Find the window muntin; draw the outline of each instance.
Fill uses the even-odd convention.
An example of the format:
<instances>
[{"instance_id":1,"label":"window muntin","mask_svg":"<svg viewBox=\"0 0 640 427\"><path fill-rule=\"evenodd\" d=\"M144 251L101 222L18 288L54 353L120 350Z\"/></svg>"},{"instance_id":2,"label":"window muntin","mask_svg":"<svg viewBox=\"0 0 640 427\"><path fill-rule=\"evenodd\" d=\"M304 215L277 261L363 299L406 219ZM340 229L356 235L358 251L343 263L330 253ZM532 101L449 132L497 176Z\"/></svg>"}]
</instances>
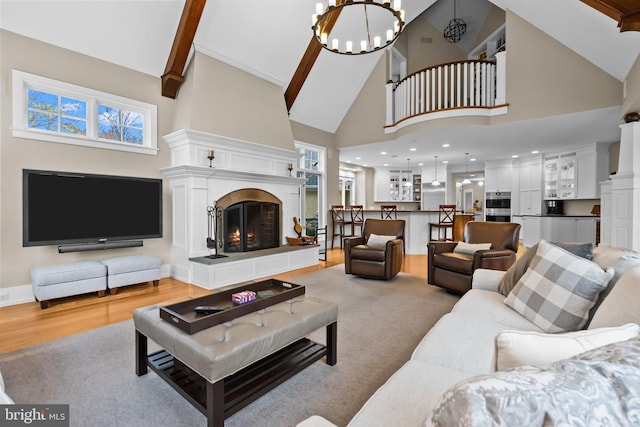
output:
<instances>
[{"instance_id":1,"label":"window muntin","mask_svg":"<svg viewBox=\"0 0 640 427\"><path fill-rule=\"evenodd\" d=\"M155 155L157 151L157 107L154 105L18 71L13 69L13 135L16 137L127 151Z\"/></svg>"}]
</instances>

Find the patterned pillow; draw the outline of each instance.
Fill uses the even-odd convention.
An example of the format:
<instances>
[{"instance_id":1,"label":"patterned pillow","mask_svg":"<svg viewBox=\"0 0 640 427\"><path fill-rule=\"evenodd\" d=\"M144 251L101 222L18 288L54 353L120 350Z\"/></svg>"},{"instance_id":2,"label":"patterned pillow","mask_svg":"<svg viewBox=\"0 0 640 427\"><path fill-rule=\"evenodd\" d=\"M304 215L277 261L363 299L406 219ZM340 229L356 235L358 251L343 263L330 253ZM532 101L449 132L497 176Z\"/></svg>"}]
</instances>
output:
<instances>
[{"instance_id":1,"label":"patterned pillow","mask_svg":"<svg viewBox=\"0 0 640 427\"><path fill-rule=\"evenodd\" d=\"M590 310L595 303L601 291L605 288L615 272L609 267L605 272L598 264L572 254L541 239L535 256L528 269L505 300L505 304L512 308L546 332L552 333L573 331L582 328L587 322Z\"/></svg>"}]
</instances>

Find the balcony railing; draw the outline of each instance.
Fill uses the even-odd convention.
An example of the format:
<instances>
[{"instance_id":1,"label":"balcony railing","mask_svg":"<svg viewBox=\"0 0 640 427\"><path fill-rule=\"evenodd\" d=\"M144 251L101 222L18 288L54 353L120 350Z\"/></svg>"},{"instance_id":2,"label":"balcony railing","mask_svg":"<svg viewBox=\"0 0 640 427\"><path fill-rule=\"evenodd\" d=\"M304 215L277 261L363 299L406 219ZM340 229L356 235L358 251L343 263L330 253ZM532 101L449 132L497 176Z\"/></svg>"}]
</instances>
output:
<instances>
[{"instance_id":1,"label":"balcony railing","mask_svg":"<svg viewBox=\"0 0 640 427\"><path fill-rule=\"evenodd\" d=\"M496 61L469 60L438 65L421 70L406 77L397 84L387 83L387 109L385 130L388 134L407 125L438 118L475 115L488 116L506 113L506 51L496 54Z\"/></svg>"}]
</instances>

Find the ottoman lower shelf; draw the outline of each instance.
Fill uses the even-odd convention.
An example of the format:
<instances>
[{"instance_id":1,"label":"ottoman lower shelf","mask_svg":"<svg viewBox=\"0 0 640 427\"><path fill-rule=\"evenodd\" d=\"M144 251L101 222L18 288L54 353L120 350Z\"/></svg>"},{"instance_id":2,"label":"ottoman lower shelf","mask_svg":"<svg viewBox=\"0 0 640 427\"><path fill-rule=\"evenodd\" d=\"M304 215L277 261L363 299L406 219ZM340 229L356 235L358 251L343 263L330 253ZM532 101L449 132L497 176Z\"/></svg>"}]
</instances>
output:
<instances>
[{"instance_id":1,"label":"ottoman lower shelf","mask_svg":"<svg viewBox=\"0 0 640 427\"><path fill-rule=\"evenodd\" d=\"M327 355L327 347L308 339L303 338L220 381L224 382L224 418L228 417L323 357ZM174 388L203 414L208 417L206 398L207 394L207 380L176 359L165 350L161 350L148 356L147 365Z\"/></svg>"}]
</instances>

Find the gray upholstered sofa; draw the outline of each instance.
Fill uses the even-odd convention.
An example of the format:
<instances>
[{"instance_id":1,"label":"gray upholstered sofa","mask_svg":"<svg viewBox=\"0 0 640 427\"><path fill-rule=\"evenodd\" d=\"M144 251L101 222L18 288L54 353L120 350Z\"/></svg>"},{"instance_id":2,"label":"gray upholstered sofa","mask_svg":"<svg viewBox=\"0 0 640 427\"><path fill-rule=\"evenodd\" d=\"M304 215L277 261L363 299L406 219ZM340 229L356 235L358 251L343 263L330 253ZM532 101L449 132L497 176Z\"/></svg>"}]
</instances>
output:
<instances>
[{"instance_id":1,"label":"gray upholstered sofa","mask_svg":"<svg viewBox=\"0 0 640 427\"><path fill-rule=\"evenodd\" d=\"M582 334L595 334L603 331L625 329L631 335L637 334L638 327L629 323L640 324L640 254L625 250L606 247L599 247L593 250L593 261L603 268L613 267L615 273L605 291L600 293L599 307L592 308L587 330L576 333L546 335L541 328L505 304L505 296L498 291L505 272L480 269L475 272L472 289L461 298L450 312L441 318L427 334L414 351L412 357L375 392L349 423L349 427L400 426L407 427L431 425L434 409L441 404L443 393L462 381L501 374L505 372L494 373L497 355L497 336L521 335L528 339L528 334L543 339L529 353L543 353L544 357L557 350L564 351L564 344L555 345L547 339L564 339L571 340L572 345L577 338L564 338ZM330 414L319 414L302 421L298 427L318 427L332 426ZM588 348L621 340L615 339L599 344L587 336ZM545 415L544 424L525 423L520 425L551 425ZM468 421L466 425L477 425L475 421ZM621 326L626 325L622 328L605 328ZM580 353L574 349L573 354Z\"/></svg>"}]
</instances>

